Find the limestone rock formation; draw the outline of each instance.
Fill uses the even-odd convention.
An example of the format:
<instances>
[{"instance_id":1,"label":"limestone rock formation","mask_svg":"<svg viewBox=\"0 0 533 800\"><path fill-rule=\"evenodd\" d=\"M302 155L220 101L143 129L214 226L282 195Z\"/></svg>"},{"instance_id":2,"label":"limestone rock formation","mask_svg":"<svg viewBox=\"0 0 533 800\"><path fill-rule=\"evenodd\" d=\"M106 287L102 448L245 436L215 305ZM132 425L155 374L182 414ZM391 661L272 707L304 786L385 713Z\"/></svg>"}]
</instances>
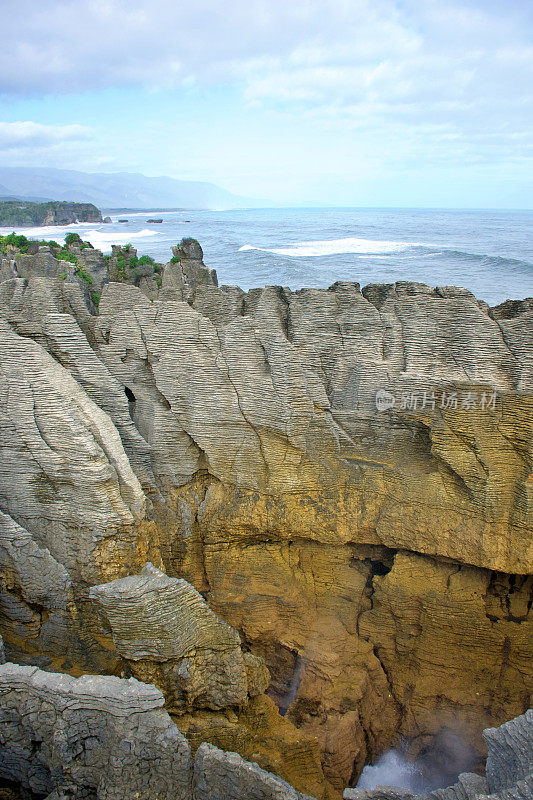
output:
<instances>
[{"instance_id":1,"label":"limestone rock formation","mask_svg":"<svg viewBox=\"0 0 533 800\"><path fill-rule=\"evenodd\" d=\"M55 791L72 798L93 797L104 800L129 800L133 796L149 800L155 797L189 800L192 793L192 762L188 745L163 709L163 697L153 686L106 676L84 676L78 679L62 674L43 672L34 667L5 664L0 667L0 776L42 797Z\"/></svg>"},{"instance_id":2,"label":"limestone rock formation","mask_svg":"<svg viewBox=\"0 0 533 800\"><path fill-rule=\"evenodd\" d=\"M322 798L334 794L324 777L316 744L297 731L291 723L281 718L272 701L262 695L271 680L262 658L242 651L239 634L214 614L197 591L183 579L170 578L148 562L140 574L92 587L89 594L104 617L102 628L111 632L113 646L124 661L125 671L141 681L155 685L164 693L167 711L175 715L179 726L195 750L206 741L228 750L234 750ZM102 646L106 646L105 637L98 637Z\"/></svg>"},{"instance_id":3,"label":"limestone rock formation","mask_svg":"<svg viewBox=\"0 0 533 800\"><path fill-rule=\"evenodd\" d=\"M0 611L10 647L20 660L26 657L37 659L43 665L52 663L46 653L51 653L58 659L72 657L76 649L77 642L73 635L76 614L71 582L67 569L55 560L47 548L40 547L29 533L8 516L0 512L0 563L2 591L0 597Z\"/></svg>"},{"instance_id":4,"label":"limestone rock formation","mask_svg":"<svg viewBox=\"0 0 533 800\"><path fill-rule=\"evenodd\" d=\"M59 609L49 590L37 602L24 592L25 571L10 550L8 573L0 629L11 657L28 664L43 648L55 669L114 673L124 665L89 598L89 588L137 574L147 561L196 587L216 615L238 631L245 650L264 658L272 677L269 692L290 721L319 742L324 770L338 790L354 784L364 764L403 735L415 752L429 746L449 717L461 715L468 743L480 751L481 730L525 711L533 683L531 487L533 396L533 304L526 299L490 309L464 289L402 282L364 287L340 281L327 290L268 287L244 293L236 287L218 287L195 242L183 241L165 267L160 284L104 282L97 315L78 281L54 277L37 252L21 278L3 258L0 292L0 511L26 533L40 559L53 559L50 588L64 581ZM49 632L47 614L68 628L63 638ZM190 723L200 738L200 716L219 713L203 708ZM247 726L237 714L233 734Z\"/></svg>"},{"instance_id":5,"label":"limestone rock formation","mask_svg":"<svg viewBox=\"0 0 533 800\"><path fill-rule=\"evenodd\" d=\"M244 760L234 753L225 753L210 745L201 745L193 762L188 744L163 708L164 698L156 688L132 679L125 680L109 676L84 676L78 679L62 674L44 672L35 668L4 663L0 668L0 778L48 800L87 800L129 800L133 797L143 800L223 800L306 800L306 796L300 794L281 779Z\"/></svg>"},{"instance_id":6,"label":"limestone rock formation","mask_svg":"<svg viewBox=\"0 0 533 800\"><path fill-rule=\"evenodd\" d=\"M102 215L98 208L90 203L79 203L59 201L52 201L40 203L17 200L0 202L0 226L14 227L25 226L58 225L66 225L81 222L91 222L98 223L102 222Z\"/></svg>"},{"instance_id":7,"label":"limestone rock formation","mask_svg":"<svg viewBox=\"0 0 533 800\"><path fill-rule=\"evenodd\" d=\"M244 761L237 753L225 753L208 744L203 744L197 752L194 765L195 789L197 800L208 798L212 800L281 800L314 800L296 791L288 784L275 776L260 769L255 764Z\"/></svg>"},{"instance_id":8,"label":"limestone rock formation","mask_svg":"<svg viewBox=\"0 0 533 800\"><path fill-rule=\"evenodd\" d=\"M110 676L84 676L78 679L9 663L0 666L0 779L26 792L52 800L70 799L119 800L135 797L141 800L254 800L313 800L274 775L230 752L225 752L208 744L201 744L193 758L188 743L163 708L164 698L157 689L132 679L126 680ZM347 790L343 796L352 800L486 800L488 795L495 800L529 800L533 783L533 710L497 728L485 731L488 748L486 779L474 774L463 774L454 786L423 796L385 786L376 790Z\"/></svg>"},{"instance_id":9,"label":"limestone rock formation","mask_svg":"<svg viewBox=\"0 0 533 800\"><path fill-rule=\"evenodd\" d=\"M195 290L201 286L218 286L216 271L207 268L203 262L203 251L196 239L184 238L177 247L172 247L173 260L167 267L165 276L164 285L174 285L186 284ZM172 280L168 279L172 276Z\"/></svg>"},{"instance_id":10,"label":"limestone rock formation","mask_svg":"<svg viewBox=\"0 0 533 800\"><path fill-rule=\"evenodd\" d=\"M249 696L261 695L270 683L270 676L262 660L248 653L243 653L238 633L214 614L194 587L182 579L170 578L148 562L139 575L120 579L92 588L89 595L101 608L111 629L115 648L126 661L132 672L137 678L157 685L164 692L169 710L177 712L198 708L222 709L229 706L246 704Z\"/></svg>"},{"instance_id":11,"label":"limestone rock formation","mask_svg":"<svg viewBox=\"0 0 533 800\"><path fill-rule=\"evenodd\" d=\"M516 791L517 797L521 791L526 798L528 792L533 796L533 712L531 708L523 715L511 720L498 728L486 729L483 734L488 750L488 755L486 767L487 782L491 792L502 797L509 796Z\"/></svg>"}]
</instances>

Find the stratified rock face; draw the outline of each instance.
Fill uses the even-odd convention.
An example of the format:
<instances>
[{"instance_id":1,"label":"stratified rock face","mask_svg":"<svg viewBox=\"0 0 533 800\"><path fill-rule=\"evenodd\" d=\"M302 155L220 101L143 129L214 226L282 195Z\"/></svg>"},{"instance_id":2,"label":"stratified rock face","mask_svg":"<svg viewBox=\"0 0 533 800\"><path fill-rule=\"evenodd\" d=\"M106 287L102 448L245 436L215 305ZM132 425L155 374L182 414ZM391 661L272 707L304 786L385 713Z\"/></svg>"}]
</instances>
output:
<instances>
[{"instance_id":1,"label":"stratified rock face","mask_svg":"<svg viewBox=\"0 0 533 800\"><path fill-rule=\"evenodd\" d=\"M483 736L487 744L486 778L470 773L464 773L460 775L457 783L445 789L437 789L426 795L417 794L392 787L378 787L372 790L346 790L343 795L346 800L489 800L529 800L533 797L533 710L528 710L525 714L513 719L499 727L485 730Z\"/></svg>"},{"instance_id":2,"label":"stratified rock face","mask_svg":"<svg viewBox=\"0 0 533 800\"><path fill-rule=\"evenodd\" d=\"M263 695L271 678L262 658L242 650L238 633L214 614L194 587L182 579L170 578L148 563L140 574L93 587L89 594L104 616L104 628L111 630L114 648L124 661L124 670L139 680L156 685L164 693L167 711L178 715L179 726L195 749L203 742L208 741L227 750L236 750L319 798L334 797L334 792L323 775L317 743L308 739L287 720L282 719L271 700ZM99 637L101 645L106 646L105 638Z\"/></svg>"},{"instance_id":3,"label":"stratified rock face","mask_svg":"<svg viewBox=\"0 0 533 800\"><path fill-rule=\"evenodd\" d=\"M172 711L189 711L192 707L218 709L246 703L249 694L261 694L267 687L271 677L255 656L243 654L238 633L214 614L194 587L182 579L170 578L149 563L139 574L91 588L90 595L103 611L111 629L116 650L129 664L134 675L143 680L156 683L163 692ZM250 687L247 672L247 659L252 670Z\"/></svg>"},{"instance_id":4,"label":"stratified rock face","mask_svg":"<svg viewBox=\"0 0 533 800\"><path fill-rule=\"evenodd\" d=\"M514 719L499 728L485 730L483 736L488 748L488 755L486 767L487 781L491 792L498 795L506 796L506 792L512 793L516 789L524 789L524 797L527 797L526 786L533 797L533 710L529 710L524 714Z\"/></svg>"},{"instance_id":5,"label":"stratified rock face","mask_svg":"<svg viewBox=\"0 0 533 800\"><path fill-rule=\"evenodd\" d=\"M41 797L56 790L72 798L93 797L99 800L161 799L190 800L192 793L192 760L188 744L163 709L163 696L155 688L131 679L127 681L113 677L87 676L75 679L67 675L43 672L35 668L5 663L0 669L0 776Z\"/></svg>"},{"instance_id":6,"label":"stratified rock face","mask_svg":"<svg viewBox=\"0 0 533 800\"><path fill-rule=\"evenodd\" d=\"M531 533L532 305L528 300L491 310L465 290L401 282L385 287L338 283L326 290L257 289L246 293L235 287L219 287L203 264L200 246L185 240L165 268L161 288L107 282L103 289L97 316L89 313L79 286L51 277L10 278L0 285L0 409L0 508L68 573L74 601L68 636L79 643L73 669L113 672L119 666L88 596L89 587L137 574L148 560L199 589L218 616L238 631L246 648L264 658L272 675L271 694L293 722L319 740L325 771L339 789L354 781L365 762L381 753L398 734L410 739L414 749L425 747L449 718L461 714L468 742L479 747L481 729L523 712L529 703L533 657L531 606L533 547ZM10 652L30 650L29 633L18 639L12 622L0 620L0 628ZM65 657L54 643L51 660Z\"/></svg>"},{"instance_id":7,"label":"stratified rock face","mask_svg":"<svg viewBox=\"0 0 533 800\"><path fill-rule=\"evenodd\" d=\"M174 265L170 264L167 269L168 275L164 285L168 285L175 286L180 284L179 276L182 275L181 282L188 284L191 288L195 289L201 286L218 286L216 271L207 268L203 262L203 252L201 247L195 239L189 238L184 238L177 247L172 248L173 256L176 262Z\"/></svg>"},{"instance_id":8,"label":"stratified rock face","mask_svg":"<svg viewBox=\"0 0 533 800\"><path fill-rule=\"evenodd\" d=\"M48 549L39 546L29 532L21 527L8 516L0 512L0 567L2 575L2 592L0 596L0 611L2 615L4 629L11 647L15 647L19 658L26 653L51 662L45 654L50 653L57 658L73 657L78 645L78 638L75 633L76 615L71 583L67 569L55 560Z\"/></svg>"},{"instance_id":9,"label":"stratified rock face","mask_svg":"<svg viewBox=\"0 0 533 800\"><path fill-rule=\"evenodd\" d=\"M48 799L99 800L242 800L306 800L306 796L300 794L281 779L244 760L234 753L225 753L210 745L201 745L193 761L188 743L163 708L163 696L156 688L131 679L127 680L106 676L87 676L77 679L61 674L44 672L34 668L5 663L0 668L0 778L38 796L48 795Z\"/></svg>"},{"instance_id":10,"label":"stratified rock face","mask_svg":"<svg viewBox=\"0 0 533 800\"><path fill-rule=\"evenodd\" d=\"M281 779L258 768L256 764L246 762L237 754L223 752L209 744L202 744L196 754L194 769L195 799L202 800L207 797L211 800L266 800L314 800L306 795L302 795Z\"/></svg>"}]
</instances>

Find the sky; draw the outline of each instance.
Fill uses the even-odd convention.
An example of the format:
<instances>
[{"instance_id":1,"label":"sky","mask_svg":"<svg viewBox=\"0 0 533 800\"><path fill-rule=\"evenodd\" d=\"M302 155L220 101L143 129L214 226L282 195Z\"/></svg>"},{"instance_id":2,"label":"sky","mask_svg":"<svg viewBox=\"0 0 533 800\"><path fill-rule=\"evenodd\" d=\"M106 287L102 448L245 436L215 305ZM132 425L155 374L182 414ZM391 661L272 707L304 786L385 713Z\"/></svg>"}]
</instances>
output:
<instances>
[{"instance_id":1,"label":"sky","mask_svg":"<svg viewBox=\"0 0 533 800\"><path fill-rule=\"evenodd\" d=\"M533 208L533 0L201 0L73 0L1 0L0 17L8 21L0 50L0 166L52 166L96 172L125 171L212 182L241 195L284 203L322 205Z\"/></svg>"}]
</instances>

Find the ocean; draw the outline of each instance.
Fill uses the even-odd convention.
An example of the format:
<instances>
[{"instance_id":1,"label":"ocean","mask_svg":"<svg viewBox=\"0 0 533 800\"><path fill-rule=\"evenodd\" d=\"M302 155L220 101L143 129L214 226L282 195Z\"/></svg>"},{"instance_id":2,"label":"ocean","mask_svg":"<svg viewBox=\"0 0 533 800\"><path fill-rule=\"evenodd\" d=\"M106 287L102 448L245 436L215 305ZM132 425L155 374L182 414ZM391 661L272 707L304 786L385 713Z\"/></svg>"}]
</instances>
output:
<instances>
[{"instance_id":1,"label":"ocean","mask_svg":"<svg viewBox=\"0 0 533 800\"><path fill-rule=\"evenodd\" d=\"M197 238L203 247L205 264L217 270L219 283L238 285L245 289L276 284L296 289L304 287L327 287L338 280L357 281L363 286L369 283L389 283L399 280L418 281L432 286L452 285L465 287L493 306L507 299L520 299L533 295L533 211L345 208L281 208L225 211L154 211L111 213L113 224L16 229L29 237L61 240L68 231L75 229L96 247L109 253L112 243L133 243L139 255L147 254L165 263L170 257L170 247L185 236ZM163 224L148 224L147 219L163 218ZM11 229L0 229L0 233L9 233Z\"/></svg>"}]
</instances>

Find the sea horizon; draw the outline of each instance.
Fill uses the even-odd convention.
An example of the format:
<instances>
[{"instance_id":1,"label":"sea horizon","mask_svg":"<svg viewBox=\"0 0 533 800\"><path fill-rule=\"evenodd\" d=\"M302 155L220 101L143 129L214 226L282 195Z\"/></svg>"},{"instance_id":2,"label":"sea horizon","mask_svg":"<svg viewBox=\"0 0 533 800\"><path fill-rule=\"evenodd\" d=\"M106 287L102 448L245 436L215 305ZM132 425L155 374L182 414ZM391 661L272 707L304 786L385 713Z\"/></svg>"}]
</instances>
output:
<instances>
[{"instance_id":1,"label":"sea horizon","mask_svg":"<svg viewBox=\"0 0 533 800\"><path fill-rule=\"evenodd\" d=\"M373 283L393 283L402 279L434 286L461 286L492 306L509 299L522 299L533 295L533 228L530 209L515 210L354 207L307 207L210 210L126 209L102 209L102 214L111 216L113 222L104 224L85 223L67 226L15 227L15 231L36 239L61 239L74 227L96 248L109 253L113 244L132 244L140 255L148 255L164 263L170 259L172 246L185 237L197 238L203 248L206 265L217 270L220 284L237 285L246 290L266 285L283 285L292 289L325 288L340 280L359 282L361 286ZM149 217L157 212L163 223L148 223ZM1 228L0 233L9 233L13 229Z\"/></svg>"}]
</instances>

